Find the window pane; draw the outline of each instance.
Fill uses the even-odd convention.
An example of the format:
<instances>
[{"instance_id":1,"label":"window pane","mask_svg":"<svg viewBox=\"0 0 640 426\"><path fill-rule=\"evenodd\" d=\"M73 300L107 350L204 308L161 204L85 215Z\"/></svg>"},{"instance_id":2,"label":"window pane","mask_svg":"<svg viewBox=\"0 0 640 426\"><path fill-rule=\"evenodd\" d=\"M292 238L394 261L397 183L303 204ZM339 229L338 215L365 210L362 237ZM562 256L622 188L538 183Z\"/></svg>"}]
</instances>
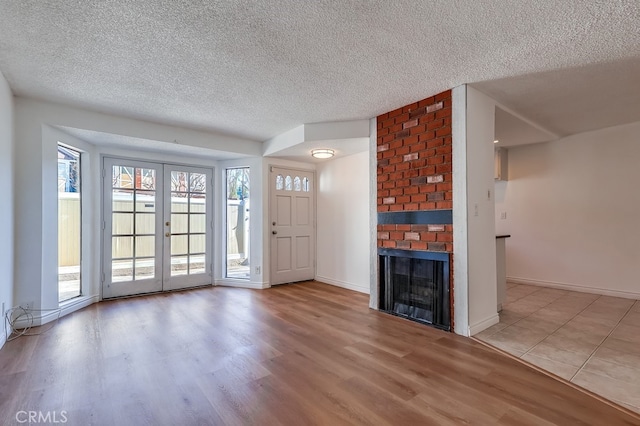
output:
<instances>
[{"instance_id":1,"label":"window pane","mask_svg":"<svg viewBox=\"0 0 640 426\"><path fill-rule=\"evenodd\" d=\"M188 212L188 198L186 198L188 194L184 193L171 192L171 212Z\"/></svg>"},{"instance_id":2,"label":"window pane","mask_svg":"<svg viewBox=\"0 0 640 426\"><path fill-rule=\"evenodd\" d=\"M133 188L134 176L134 168L116 165L114 165L112 170L113 188Z\"/></svg>"},{"instance_id":3,"label":"window pane","mask_svg":"<svg viewBox=\"0 0 640 426\"><path fill-rule=\"evenodd\" d=\"M140 237L136 237L135 240L136 245L135 248L135 257L153 257L155 254L155 236L142 236Z\"/></svg>"},{"instance_id":4,"label":"window pane","mask_svg":"<svg viewBox=\"0 0 640 426\"><path fill-rule=\"evenodd\" d=\"M150 190L154 190L156 185L155 178L156 180L155 173L155 169L137 168L136 167L135 186L136 189Z\"/></svg>"},{"instance_id":5,"label":"window pane","mask_svg":"<svg viewBox=\"0 0 640 426\"><path fill-rule=\"evenodd\" d=\"M57 167L58 223L58 297L59 302L79 296L81 291L82 214L81 201L81 161L80 152L60 144L57 151L58 159Z\"/></svg>"},{"instance_id":6,"label":"window pane","mask_svg":"<svg viewBox=\"0 0 640 426\"><path fill-rule=\"evenodd\" d=\"M133 213L114 213L112 216L112 235L129 235L133 234Z\"/></svg>"},{"instance_id":7,"label":"window pane","mask_svg":"<svg viewBox=\"0 0 640 426\"><path fill-rule=\"evenodd\" d=\"M284 179L282 175L278 174L276 177L276 190L282 190L284 187Z\"/></svg>"},{"instance_id":8,"label":"window pane","mask_svg":"<svg viewBox=\"0 0 640 426\"><path fill-rule=\"evenodd\" d=\"M136 191L136 212L155 212L155 191Z\"/></svg>"},{"instance_id":9,"label":"window pane","mask_svg":"<svg viewBox=\"0 0 640 426\"><path fill-rule=\"evenodd\" d=\"M205 194L199 193L190 194L190 212L205 213L206 211L206 201Z\"/></svg>"},{"instance_id":10,"label":"window pane","mask_svg":"<svg viewBox=\"0 0 640 426\"><path fill-rule=\"evenodd\" d=\"M171 234L182 234L188 232L188 214L171 214Z\"/></svg>"},{"instance_id":11,"label":"window pane","mask_svg":"<svg viewBox=\"0 0 640 426\"><path fill-rule=\"evenodd\" d=\"M154 278L155 274L155 269L154 258L148 259L136 259L135 264L135 280L148 279Z\"/></svg>"},{"instance_id":12,"label":"window pane","mask_svg":"<svg viewBox=\"0 0 640 426\"><path fill-rule=\"evenodd\" d=\"M300 177L296 176L294 179L294 190L297 191L301 191L301 182Z\"/></svg>"},{"instance_id":13,"label":"window pane","mask_svg":"<svg viewBox=\"0 0 640 426\"><path fill-rule=\"evenodd\" d=\"M305 192L309 192L309 179L306 177L304 177L303 180L303 191Z\"/></svg>"},{"instance_id":14,"label":"window pane","mask_svg":"<svg viewBox=\"0 0 640 426\"><path fill-rule=\"evenodd\" d=\"M189 235L189 253L192 254L205 253L205 247L206 240L205 235L201 234L202 235Z\"/></svg>"},{"instance_id":15,"label":"window pane","mask_svg":"<svg viewBox=\"0 0 640 426\"><path fill-rule=\"evenodd\" d=\"M171 256L171 276L188 275L188 256Z\"/></svg>"},{"instance_id":16,"label":"window pane","mask_svg":"<svg viewBox=\"0 0 640 426\"><path fill-rule=\"evenodd\" d=\"M202 214L189 214L190 222L190 231L194 233L206 233L206 215Z\"/></svg>"},{"instance_id":17,"label":"window pane","mask_svg":"<svg viewBox=\"0 0 640 426\"><path fill-rule=\"evenodd\" d=\"M136 228L136 235L147 234L155 234L155 214L151 213L136 213L135 217L136 223L135 222Z\"/></svg>"},{"instance_id":18,"label":"window pane","mask_svg":"<svg viewBox=\"0 0 640 426\"><path fill-rule=\"evenodd\" d=\"M178 192L188 192L188 173L180 171L171 171L171 191Z\"/></svg>"},{"instance_id":19,"label":"window pane","mask_svg":"<svg viewBox=\"0 0 640 426\"><path fill-rule=\"evenodd\" d=\"M190 191L193 192L203 193L206 192L206 175L198 173L190 173Z\"/></svg>"},{"instance_id":20,"label":"window pane","mask_svg":"<svg viewBox=\"0 0 640 426\"><path fill-rule=\"evenodd\" d=\"M129 212L133 211L133 204L134 194L133 190L122 190L114 189L112 193L112 207L113 211L125 211Z\"/></svg>"},{"instance_id":21,"label":"window pane","mask_svg":"<svg viewBox=\"0 0 640 426\"><path fill-rule=\"evenodd\" d=\"M227 251L226 270L226 277L248 279L250 270L249 261L249 216L250 194L250 169L246 167L244 168L227 169L227 177L226 240ZM278 176L276 179L276 186L278 186Z\"/></svg>"},{"instance_id":22,"label":"window pane","mask_svg":"<svg viewBox=\"0 0 640 426\"><path fill-rule=\"evenodd\" d=\"M133 257L133 237L112 237L112 258L116 259L119 258L128 258Z\"/></svg>"},{"instance_id":23,"label":"window pane","mask_svg":"<svg viewBox=\"0 0 640 426\"><path fill-rule=\"evenodd\" d=\"M171 236L171 256L175 255L186 254L188 253L188 235L181 235L177 236L173 235L175 236Z\"/></svg>"},{"instance_id":24,"label":"window pane","mask_svg":"<svg viewBox=\"0 0 640 426\"><path fill-rule=\"evenodd\" d=\"M193 255L189 256L189 274L205 273L205 255L204 254L200 255Z\"/></svg>"},{"instance_id":25,"label":"window pane","mask_svg":"<svg viewBox=\"0 0 640 426\"><path fill-rule=\"evenodd\" d=\"M292 181L291 176L286 176L285 181L285 190L287 191L291 191L292 189Z\"/></svg>"},{"instance_id":26,"label":"window pane","mask_svg":"<svg viewBox=\"0 0 640 426\"><path fill-rule=\"evenodd\" d=\"M112 260L112 282L133 281L133 259L125 259L123 260Z\"/></svg>"}]
</instances>

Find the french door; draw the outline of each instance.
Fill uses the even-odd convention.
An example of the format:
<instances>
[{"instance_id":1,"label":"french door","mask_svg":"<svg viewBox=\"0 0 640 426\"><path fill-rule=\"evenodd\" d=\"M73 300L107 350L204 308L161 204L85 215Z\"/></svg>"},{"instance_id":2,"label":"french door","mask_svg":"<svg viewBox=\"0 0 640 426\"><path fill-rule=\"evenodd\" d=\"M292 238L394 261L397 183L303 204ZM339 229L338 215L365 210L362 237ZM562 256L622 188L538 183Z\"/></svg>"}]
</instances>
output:
<instances>
[{"instance_id":1,"label":"french door","mask_svg":"<svg viewBox=\"0 0 640 426\"><path fill-rule=\"evenodd\" d=\"M103 297L108 298L179 289L212 283L211 250L212 216L211 211L212 173L210 169L109 158L104 158L104 175L103 197L104 201L103 224Z\"/></svg>"}]
</instances>

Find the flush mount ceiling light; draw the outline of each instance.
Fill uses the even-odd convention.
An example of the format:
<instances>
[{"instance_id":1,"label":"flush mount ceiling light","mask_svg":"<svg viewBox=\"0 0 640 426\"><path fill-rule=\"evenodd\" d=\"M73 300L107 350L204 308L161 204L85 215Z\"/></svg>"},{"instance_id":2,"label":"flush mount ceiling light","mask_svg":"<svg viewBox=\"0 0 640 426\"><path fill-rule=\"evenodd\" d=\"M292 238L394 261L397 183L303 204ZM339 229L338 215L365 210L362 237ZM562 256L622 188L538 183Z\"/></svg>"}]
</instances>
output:
<instances>
[{"instance_id":1,"label":"flush mount ceiling light","mask_svg":"<svg viewBox=\"0 0 640 426\"><path fill-rule=\"evenodd\" d=\"M500 141L496 139L496 141L495 139L493 143L496 144Z\"/></svg>"},{"instance_id":2,"label":"flush mount ceiling light","mask_svg":"<svg viewBox=\"0 0 640 426\"><path fill-rule=\"evenodd\" d=\"M334 156L334 150L328 149L315 149L311 151L311 155L315 158L321 159L325 159L330 158Z\"/></svg>"}]
</instances>

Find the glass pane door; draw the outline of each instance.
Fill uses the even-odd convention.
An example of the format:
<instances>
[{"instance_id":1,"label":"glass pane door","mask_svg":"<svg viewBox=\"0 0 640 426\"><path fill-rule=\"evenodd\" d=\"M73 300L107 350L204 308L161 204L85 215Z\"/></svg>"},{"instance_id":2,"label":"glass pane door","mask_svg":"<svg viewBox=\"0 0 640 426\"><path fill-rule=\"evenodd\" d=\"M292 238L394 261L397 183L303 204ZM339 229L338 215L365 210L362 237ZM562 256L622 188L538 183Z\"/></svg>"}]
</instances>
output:
<instances>
[{"instance_id":1,"label":"glass pane door","mask_svg":"<svg viewBox=\"0 0 640 426\"><path fill-rule=\"evenodd\" d=\"M212 284L211 263L211 240L212 220L210 202L212 171L207 169L180 166L166 165L164 170L165 174L165 186L169 189L165 204L165 289L175 289L208 284Z\"/></svg>"},{"instance_id":2,"label":"glass pane door","mask_svg":"<svg viewBox=\"0 0 640 426\"><path fill-rule=\"evenodd\" d=\"M161 235L162 229L162 167L156 164L112 159L105 159L104 172L104 253L103 298L114 297L158 291L162 291L162 272L161 257L163 240Z\"/></svg>"},{"instance_id":3,"label":"glass pane door","mask_svg":"<svg viewBox=\"0 0 640 426\"><path fill-rule=\"evenodd\" d=\"M104 224L103 297L107 298L193 287L212 283L211 251L212 219L211 208L212 170L207 169L105 158L104 165Z\"/></svg>"}]
</instances>

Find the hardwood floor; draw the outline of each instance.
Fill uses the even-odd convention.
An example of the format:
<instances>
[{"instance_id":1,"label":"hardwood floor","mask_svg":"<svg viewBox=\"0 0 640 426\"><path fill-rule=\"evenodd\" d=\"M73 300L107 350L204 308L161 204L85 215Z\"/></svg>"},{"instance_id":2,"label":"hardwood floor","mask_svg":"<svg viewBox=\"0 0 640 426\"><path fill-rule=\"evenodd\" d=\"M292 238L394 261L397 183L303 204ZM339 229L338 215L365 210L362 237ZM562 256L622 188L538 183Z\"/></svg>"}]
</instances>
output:
<instances>
[{"instance_id":1,"label":"hardwood floor","mask_svg":"<svg viewBox=\"0 0 640 426\"><path fill-rule=\"evenodd\" d=\"M368 309L368 296L319 283L310 282L281 286L264 291L217 287L98 303L63 318L46 334L9 341L0 353L0 420L6 425L19 424L15 416L19 411L64 414L68 425L260 425L355 424L394 425L500 424L525 425L621 424L640 425L640 417L618 409L532 369L477 342Z\"/></svg>"}]
</instances>

